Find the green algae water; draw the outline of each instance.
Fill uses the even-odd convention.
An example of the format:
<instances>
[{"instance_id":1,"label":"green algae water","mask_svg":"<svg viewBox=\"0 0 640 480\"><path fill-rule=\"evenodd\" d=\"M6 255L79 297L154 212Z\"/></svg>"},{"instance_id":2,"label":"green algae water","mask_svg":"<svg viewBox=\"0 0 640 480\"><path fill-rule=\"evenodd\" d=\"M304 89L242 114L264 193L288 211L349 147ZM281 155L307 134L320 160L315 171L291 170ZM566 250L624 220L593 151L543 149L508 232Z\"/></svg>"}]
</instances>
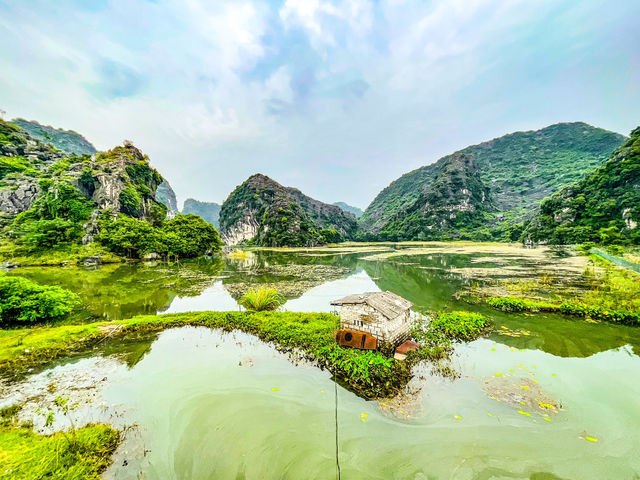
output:
<instances>
[{"instance_id":1,"label":"green algae water","mask_svg":"<svg viewBox=\"0 0 640 480\"><path fill-rule=\"evenodd\" d=\"M190 327L174 329L133 341L108 341L90 355L65 361L25 379L11 391L15 398L34 396L51 382L67 382L71 397L87 390L87 372L93 372L97 400L78 410L86 421L107 421L125 430L125 438L104 478L195 479L336 479L335 424L337 389L338 449L342 479L636 479L640 474L640 329L550 315L504 314L455 299L459 289L514 278L534 278L549 271L568 288L583 289L582 264L557 252L481 252L440 249L416 252L393 249L383 252L312 250L305 252L258 251L243 261L222 258L176 266L117 265L88 269L24 269L14 272L44 283L57 284L80 293L88 308L76 322L90 318L122 319L140 313L238 309L235 300L247 285L264 284L278 287L289 298L285 308L292 311L331 311L330 301L349 293L388 289L412 301L417 312L440 309L475 309L492 318L496 328L488 337L457 346L450 365L457 374L453 379L435 374L428 365L418 368L406 394L391 400L367 401L334 383L331 374L281 353L250 335Z\"/></svg>"}]
</instances>

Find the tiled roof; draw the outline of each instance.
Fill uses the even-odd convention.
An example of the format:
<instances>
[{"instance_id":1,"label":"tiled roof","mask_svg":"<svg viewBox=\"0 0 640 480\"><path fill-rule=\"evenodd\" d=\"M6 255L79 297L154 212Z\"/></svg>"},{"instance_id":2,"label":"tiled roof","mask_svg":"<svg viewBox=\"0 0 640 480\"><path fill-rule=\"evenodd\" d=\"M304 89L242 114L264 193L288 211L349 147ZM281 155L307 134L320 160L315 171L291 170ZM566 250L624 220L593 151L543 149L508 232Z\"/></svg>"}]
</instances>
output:
<instances>
[{"instance_id":1,"label":"tiled roof","mask_svg":"<svg viewBox=\"0 0 640 480\"><path fill-rule=\"evenodd\" d=\"M392 319L403 313L410 308L413 304L407 300L389 291L383 292L368 292L361 294L356 294L350 295L338 300L332 301L330 305L336 305L340 306L347 305L366 304L382 313L387 318Z\"/></svg>"}]
</instances>

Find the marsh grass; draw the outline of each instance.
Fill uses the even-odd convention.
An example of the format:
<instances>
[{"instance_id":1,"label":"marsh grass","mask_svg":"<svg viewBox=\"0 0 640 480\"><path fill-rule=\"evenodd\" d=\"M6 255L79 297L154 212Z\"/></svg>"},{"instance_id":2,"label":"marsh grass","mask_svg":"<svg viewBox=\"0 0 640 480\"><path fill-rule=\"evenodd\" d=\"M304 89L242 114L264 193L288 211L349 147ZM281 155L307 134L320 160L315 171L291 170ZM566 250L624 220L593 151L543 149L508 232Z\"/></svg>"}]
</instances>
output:
<instances>
[{"instance_id":1,"label":"marsh grass","mask_svg":"<svg viewBox=\"0 0 640 480\"><path fill-rule=\"evenodd\" d=\"M238 301L240 305L248 310L255 311L271 311L276 310L286 302L285 297L273 288L260 287L257 290L252 288L247 291Z\"/></svg>"},{"instance_id":2,"label":"marsh grass","mask_svg":"<svg viewBox=\"0 0 640 480\"><path fill-rule=\"evenodd\" d=\"M49 479L54 480L88 480L99 479L101 474L111 463L110 457L119 443L119 432L106 425L89 425L76 431L74 443L62 431L51 435L39 435L27 428L13 427L0 427L0 477L15 480Z\"/></svg>"},{"instance_id":3,"label":"marsh grass","mask_svg":"<svg viewBox=\"0 0 640 480\"><path fill-rule=\"evenodd\" d=\"M253 254L250 252L237 250L232 252L227 255L230 258L237 260L244 260L250 258Z\"/></svg>"}]
</instances>

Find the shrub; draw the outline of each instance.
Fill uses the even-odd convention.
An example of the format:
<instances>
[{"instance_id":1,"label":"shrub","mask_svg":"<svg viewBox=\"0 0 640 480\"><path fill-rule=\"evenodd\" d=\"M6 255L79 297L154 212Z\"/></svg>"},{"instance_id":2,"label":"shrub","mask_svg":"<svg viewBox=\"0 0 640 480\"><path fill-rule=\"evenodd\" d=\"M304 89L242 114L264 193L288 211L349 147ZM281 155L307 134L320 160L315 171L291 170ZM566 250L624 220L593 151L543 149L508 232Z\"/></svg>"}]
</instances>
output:
<instances>
[{"instance_id":1,"label":"shrub","mask_svg":"<svg viewBox=\"0 0 640 480\"><path fill-rule=\"evenodd\" d=\"M167 249L169 253L175 256L183 258L193 258L206 254L207 252L218 251L222 245L222 241L215 227L196 215L189 214L187 215L178 215L172 219L164 223L162 229L166 236Z\"/></svg>"},{"instance_id":2,"label":"shrub","mask_svg":"<svg viewBox=\"0 0 640 480\"><path fill-rule=\"evenodd\" d=\"M242 306L248 310L257 311L269 311L277 309L286 302L286 300L283 295L279 293L276 289L262 287L257 290L251 289L242 296L238 302Z\"/></svg>"},{"instance_id":3,"label":"shrub","mask_svg":"<svg viewBox=\"0 0 640 480\"><path fill-rule=\"evenodd\" d=\"M39 220L31 222L25 225L24 232L24 241L29 245L35 249L49 249L57 247L61 245L76 241L82 236L82 231L80 225L67 220L58 218L51 220Z\"/></svg>"},{"instance_id":4,"label":"shrub","mask_svg":"<svg viewBox=\"0 0 640 480\"><path fill-rule=\"evenodd\" d=\"M37 176L38 172L33 167L24 157L20 156L16 156L8 157L0 156L0 179L4 178L8 174L12 172L23 172L32 176Z\"/></svg>"},{"instance_id":5,"label":"shrub","mask_svg":"<svg viewBox=\"0 0 640 480\"><path fill-rule=\"evenodd\" d=\"M201 218L195 215L179 215L163 224L160 229L147 222L121 214L114 220L109 212L106 212L100 220L100 234L95 238L114 253L132 258L139 258L150 252L182 258L193 258L203 255L208 252L220 250L222 242L215 228Z\"/></svg>"},{"instance_id":6,"label":"shrub","mask_svg":"<svg viewBox=\"0 0 640 480\"><path fill-rule=\"evenodd\" d=\"M166 253L166 241L162 231L154 227L146 221L140 220L124 215L120 215L114 220L111 216L111 212L105 212L99 223L100 231L96 238L99 241L106 247L114 253L132 258L138 258L148 253L154 252L159 253Z\"/></svg>"},{"instance_id":7,"label":"shrub","mask_svg":"<svg viewBox=\"0 0 640 480\"><path fill-rule=\"evenodd\" d=\"M56 320L63 318L70 314L80 303L79 297L72 292L56 286L44 286L22 277L0 276L0 325L5 325L17 323L33 323Z\"/></svg>"},{"instance_id":8,"label":"shrub","mask_svg":"<svg viewBox=\"0 0 640 480\"><path fill-rule=\"evenodd\" d=\"M119 197L122 212L128 215L135 217L141 216L143 199L137 189L132 184L128 184L121 191Z\"/></svg>"},{"instance_id":9,"label":"shrub","mask_svg":"<svg viewBox=\"0 0 640 480\"><path fill-rule=\"evenodd\" d=\"M472 341L490 329L491 323L487 318L480 314L476 313L459 311L449 313L441 312L427 324L421 321L412 330L412 337L428 346L438 346L447 345L452 341Z\"/></svg>"},{"instance_id":10,"label":"shrub","mask_svg":"<svg viewBox=\"0 0 640 480\"><path fill-rule=\"evenodd\" d=\"M589 305L577 302L564 302L558 304L511 297L490 297L486 299L486 303L494 308L506 312L521 312L525 311L534 313L543 312L561 313L569 315L602 320L614 323L618 323L630 325L640 326L640 312L630 310L616 309L611 309L595 305Z\"/></svg>"}]
</instances>

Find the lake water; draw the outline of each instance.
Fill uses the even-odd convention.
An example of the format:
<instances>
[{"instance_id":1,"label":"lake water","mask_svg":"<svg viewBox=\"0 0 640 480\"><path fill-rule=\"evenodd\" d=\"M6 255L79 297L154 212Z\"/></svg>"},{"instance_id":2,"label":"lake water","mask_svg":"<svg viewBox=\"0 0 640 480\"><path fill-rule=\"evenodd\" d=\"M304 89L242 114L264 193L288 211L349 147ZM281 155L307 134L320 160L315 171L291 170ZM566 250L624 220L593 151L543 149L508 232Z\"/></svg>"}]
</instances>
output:
<instances>
[{"instance_id":1,"label":"lake water","mask_svg":"<svg viewBox=\"0 0 640 480\"><path fill-rule=\"evenodd\" d=\"M226 257L176 266L111 265L92 269L21 269L15 272L45 283L61 285L79 293L88 306L78 321L90 318L118 319L144 313L239 309L235 300L251 284L275 285L288 296L287 311L332 311L329 301L351 293L388 289L414 302L416 311L460 309L480 311L494 319L496 329L486 338L457 346L450 365L459 375L454 380L432 373L428 365L417 369L409 394L396 401L367 401L334 384L329 373L292 359L250 335L190 327L170 330L135 341L106 343L99 352L64 361L23 381L14 394L55 381L71 383L88 370L101 377L98 396L103 407L89 406L83 414L90 420L111 420L116 426L133 425L105 478L194 479L336 479L336 389L341 477L354 479L640 479L640 330L551 315L508 315L457 300L453 295L465 287L554 274L554 281L579 290L584 261L561 252L518 249L433 247L294 251L258 251L242 261Z\"/></svg>"}]
</instances>

